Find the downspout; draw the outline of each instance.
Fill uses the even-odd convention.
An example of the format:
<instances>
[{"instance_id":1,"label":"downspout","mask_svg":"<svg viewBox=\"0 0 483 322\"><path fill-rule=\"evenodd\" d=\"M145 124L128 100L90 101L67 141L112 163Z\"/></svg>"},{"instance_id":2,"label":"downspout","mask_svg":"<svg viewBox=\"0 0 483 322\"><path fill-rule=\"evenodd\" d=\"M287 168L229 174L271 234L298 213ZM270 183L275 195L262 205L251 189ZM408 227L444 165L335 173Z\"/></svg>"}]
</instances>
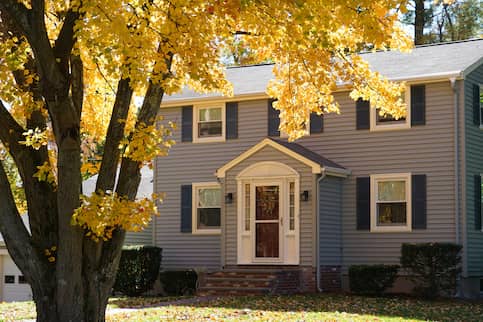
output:
<instances>
[{"instance_id":1,"label":"downspout","mask_svg":"<svg viewBox=\"0 0 483 322\"><path fill-rule=\"evenodd\" d=\"M316 280L318 293L323 291L320 285L320 277L321 279L320 272L320 217L320 202L319 198L320 198L319 188L320 184L322 181L326 176L326 172L324 170L321 175L317 180L316 187Z\"/></svg>"},{"instance_id":2,"label":"downspout","mask_svg":"<svg viewBox=\"0 0 483 322\"><path fill-rule=\"evenodd\" d=\"M450 82L454 95L454 135L455 145L454 162L455 166L454 170L455 182L455 213L455 236L456 244L460 244L460 190L459 186L460 184L459 171L460 165L459 158L460 154L459 141L459 88L457 82L455 78L450 78Z\"/></svg>"}]
</instances>

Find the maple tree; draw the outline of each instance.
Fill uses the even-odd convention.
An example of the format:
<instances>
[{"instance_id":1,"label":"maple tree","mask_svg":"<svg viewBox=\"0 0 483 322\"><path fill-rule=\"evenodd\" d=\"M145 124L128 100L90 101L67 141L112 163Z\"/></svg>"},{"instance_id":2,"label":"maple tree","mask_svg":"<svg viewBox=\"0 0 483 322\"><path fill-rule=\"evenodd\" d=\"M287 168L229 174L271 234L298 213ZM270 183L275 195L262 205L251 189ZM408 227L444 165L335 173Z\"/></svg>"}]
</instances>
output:
<instances>
[{"instance_id":1,"label":"maple tree","mask_svg":"<svg viewBox=\"0 0 483 322\"><path fill-rule=\"evenodd\" d=\"M304 124L312 111L320 113L339 112L339 107L331 93L341 84L350 85L352 99L370 99L373 107L397 117L405 115L405 106L400 97L404 84L392 83L371 69L358 53L363 48L408 50L412 44L397 24L397 13L405 10L405 0L263 1L199 1L117 0L107 1L85 0L56 1L52 0L1 0L0 5L0 136L4 151L13 159L23 187L28 209L30 232L26 230L19 216L19 212L3 162L0 166L0 229L10 254L32 288L38 321L103 321L108 297L113 283L126 230L140 230L156 211L153 200L135 200L140 178L140 168L157 156L164 155L173 143L169 136L175 125L161 126L157 116L163 96L178 92L186 85L199 92L215 91L230 96L234 90L225 78L223 53L232 43L233 35L243 35L244 41L259 61L274 61L274 77L266 92L277 99L276 107L281 111L281 129L294 139L304 133ZM98 173L95 193L91 197L81 196L81 177L86 174Z\"/></svg>"}]
</instances>

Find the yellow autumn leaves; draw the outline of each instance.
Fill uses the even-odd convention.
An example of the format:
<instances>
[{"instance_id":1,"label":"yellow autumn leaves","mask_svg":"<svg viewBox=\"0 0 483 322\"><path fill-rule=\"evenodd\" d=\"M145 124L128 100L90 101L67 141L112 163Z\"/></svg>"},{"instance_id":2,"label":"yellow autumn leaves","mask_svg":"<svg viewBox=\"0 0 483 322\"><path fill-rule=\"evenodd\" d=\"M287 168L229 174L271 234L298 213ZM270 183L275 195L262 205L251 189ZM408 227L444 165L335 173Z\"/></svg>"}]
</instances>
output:
<instances>
[{"instance_id":1,"label":"yellow autumn leaves","mask_svg":"<svg viewBox=\"0 0 483 322\"><path fill-rule=\"evenodd\" d=\"M161 197L157 195L153 194L152 199L145 198L135 201L131 201L125 198L119 196L114 192L110 193L94 193L90 196L81 196L81 206L75 210L71 220L71 224L81 226L87 231L86 235L90 237L95 241L110 239L114 230L118 228L133 232L140 231L148 225L152 216L158 215L157 209L155 204L156 200L161 201Z\"/></svg>"}]
</instances>

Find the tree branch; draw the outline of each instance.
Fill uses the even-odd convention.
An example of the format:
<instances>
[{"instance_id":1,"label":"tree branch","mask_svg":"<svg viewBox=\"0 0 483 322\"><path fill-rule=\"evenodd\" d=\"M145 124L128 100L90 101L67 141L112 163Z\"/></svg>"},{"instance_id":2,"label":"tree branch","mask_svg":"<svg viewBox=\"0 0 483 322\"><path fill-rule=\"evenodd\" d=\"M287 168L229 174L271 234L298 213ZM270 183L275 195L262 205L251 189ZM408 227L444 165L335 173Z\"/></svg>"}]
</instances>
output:
<instances>
[{"instance_id":1,"label":"tree branch","mask_svg":"<svg viewBox=\"0 0 483 322\"><path fill-rule=\"evenodd\" d=\"M15 262L25 276L29 283L35 283L36 279L41 277L39 273L38 267L46 266L40 258L39 254L32 245L29 234L19 214L12 194L7 176L1 162L0 163L0 187L2 191L0 195L0 230L10 253Z\"/></svg>"},{"instance_id":2,"label":"tree branch","mask_svg":"<svg viewBox=\"0 0 483 322\"><path fill-rule=\"evenodd\" d=\"M113 190L115 182L116 175L120 152L119 147L120 142L123 138L126 121L133 93L133 90L130 86L130 79L126 78L127 79L121 79L118 83L118 87L109 125L105 143L103 157L96 185L96 191L100 190L102 191Z\"/></svg>"}]
</instances>

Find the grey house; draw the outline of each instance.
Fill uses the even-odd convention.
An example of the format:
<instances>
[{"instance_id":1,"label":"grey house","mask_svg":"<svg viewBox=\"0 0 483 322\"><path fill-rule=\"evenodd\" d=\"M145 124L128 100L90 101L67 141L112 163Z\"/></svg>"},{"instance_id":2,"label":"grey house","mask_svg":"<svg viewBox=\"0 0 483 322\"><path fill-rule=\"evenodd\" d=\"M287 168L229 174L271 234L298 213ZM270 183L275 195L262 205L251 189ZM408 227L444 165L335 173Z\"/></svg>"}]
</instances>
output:
<instances>
[{"instance_id":1,"label":"grey house","mask_svg":"<svg viewBox=\"0 0 483 322\"><path fill-rule=\"evenodd\" d=\"M163 248L163 269L192 269L207 273L203 290L260 290L269 286L276 291L308 291L347 288L347 268L354 264L398 263L402 242L454 242L463 245L463 264L462 295L479 296L483 286L483 234L481 225L483 157L483 111L480 97L483 81L483 39L418 47L408 54L396 52L380 52L363 54L373 68L394 81L407 81L406 99L408 111L406 119L393 120L390 116L380 118L368 102L350 100L347 88L342 87L334 94L341 106L341 114L312 115L306 136L290 144L278 130L278 115L265 91L268 80L272 78L271 64L227 69L227 77L234 85L235 96L231 98L187 92L165 98L160 111L164 118L179 123L173 137L177 143L166 157L158 158L155 163L154 192L166 192L166 199L159 207L161 215L153 220L154 243ZM405 288L404 278L400 278L398 288ZM248 283L258 277L259 283L255 285ZM231 277L239 281L226 281Z\"/></svg>"}]
</instances>

